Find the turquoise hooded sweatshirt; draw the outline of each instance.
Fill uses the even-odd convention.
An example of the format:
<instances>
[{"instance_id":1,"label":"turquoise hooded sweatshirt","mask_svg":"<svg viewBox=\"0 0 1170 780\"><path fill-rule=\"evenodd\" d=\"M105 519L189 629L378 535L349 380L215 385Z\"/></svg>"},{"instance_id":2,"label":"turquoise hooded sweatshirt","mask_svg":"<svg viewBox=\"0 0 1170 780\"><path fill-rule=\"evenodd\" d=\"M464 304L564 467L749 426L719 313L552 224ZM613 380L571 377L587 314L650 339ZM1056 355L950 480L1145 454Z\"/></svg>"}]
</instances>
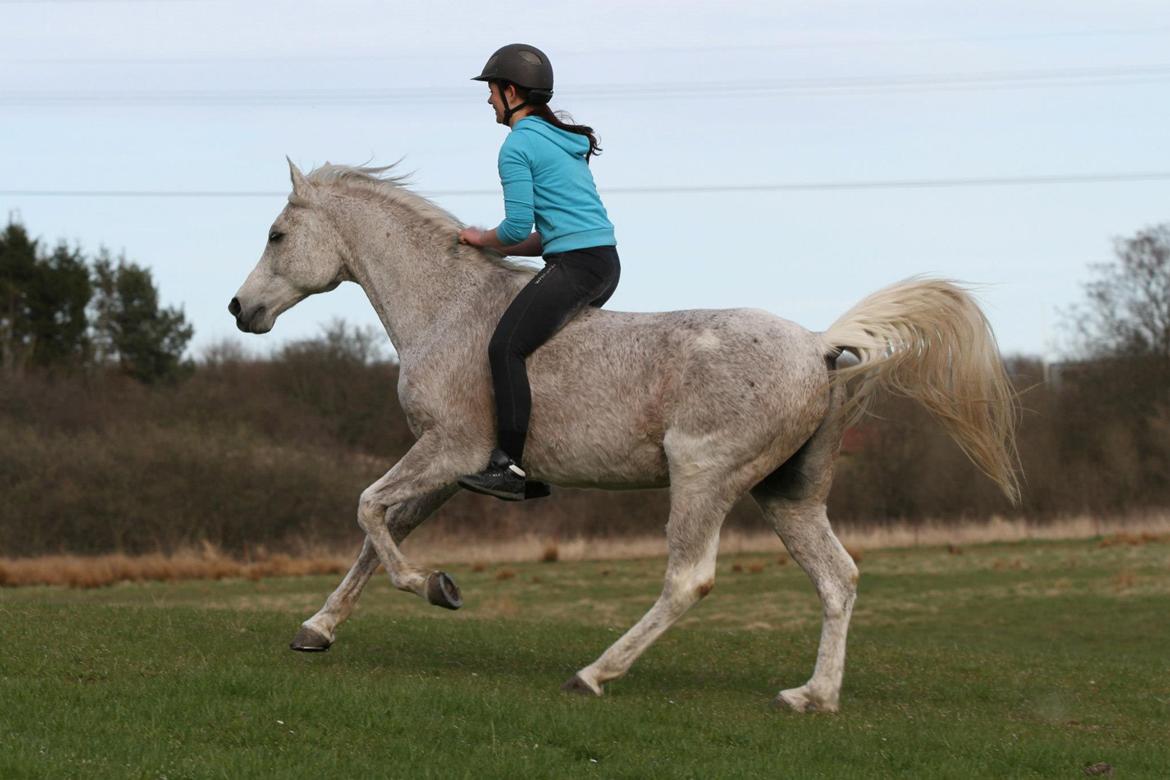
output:
<instances>
[{"instance_id":1,"label":"turquoise hooded sweatshirt","mask_svg":"<svg viewBox=\"0 0 1170 780\"><path fill-rule=\"evenodd\" d=\"M530 235L534 222L545 254L564 252L589 247L616 245L613 226L599 197L586 158L589 142L586 136L562 130L536 117L528 116L515 123L500 149L498 163L505 204L505 218L496 229L499 240L505 245L519 243Z\"/></svg>"}]
</instances>

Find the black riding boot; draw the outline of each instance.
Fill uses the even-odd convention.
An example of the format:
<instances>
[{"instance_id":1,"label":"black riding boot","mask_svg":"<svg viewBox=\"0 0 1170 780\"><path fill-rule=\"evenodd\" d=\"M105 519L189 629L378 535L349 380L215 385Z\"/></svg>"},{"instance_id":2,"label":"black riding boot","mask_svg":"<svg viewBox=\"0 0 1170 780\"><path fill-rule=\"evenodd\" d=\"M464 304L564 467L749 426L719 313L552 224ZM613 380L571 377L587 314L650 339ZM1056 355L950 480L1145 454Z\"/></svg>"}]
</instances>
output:
<instances>
[{"instance_id":1,"label":"black riding boot","mask_svg":"<svg viewBox=\"0 0 1170 780\"><path fill-rule=\"evenodd\" d=\"M464 476L458 480L460 485L472 491L512 501L543 497L550 494L549 486L545 483L537 481L527 481L525 472L502 450L496 448L491 454L487 468L477 474Z\"/></svg>"}]
</instances>

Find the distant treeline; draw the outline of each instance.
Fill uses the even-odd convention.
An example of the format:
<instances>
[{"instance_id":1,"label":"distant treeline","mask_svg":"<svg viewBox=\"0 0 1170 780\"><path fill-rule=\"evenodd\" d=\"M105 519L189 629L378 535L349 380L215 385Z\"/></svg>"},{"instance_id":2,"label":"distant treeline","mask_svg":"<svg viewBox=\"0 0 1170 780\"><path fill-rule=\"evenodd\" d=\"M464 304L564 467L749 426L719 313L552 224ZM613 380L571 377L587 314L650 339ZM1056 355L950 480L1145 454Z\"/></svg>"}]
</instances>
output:
<instances>
[{"instance_id":1,"label":"distant treeline","mask_svg":"<svg viewBox=\"0 0 1170 780\"><path fill-rule=\"evenodd\" d=\"M0 556L72 553L172 551L207 541L227 551L296 551L303 546L357 544L356 502L361 490L384 473L414 443L396 399L397 366L380 356L381 335L335 322L318 338L293 343L264 358L247 355L231 342L218 346L163 381L141 375L132 361L99 357L100 318L87 319L72 360L37 361L37 346L48 343L8 308L5 355L22 354L0 373ZM838 463L829 512L840 526L1020 516L1035 522L1081 513L1121 514L1170 506L1170 230L1159 228L1119 244L1119 263L1101 269L1085 305L1069 314L1084 343L1077 358L1053 366L1025 356L1007 360L1024 409L1019 439L1024 475L1023 504L1012 508L919 407L893 397L875 407L875 415L850 432ZM658 533L669 516L667 491L608 492L558 489L550 499L514 504L461 492L427 522L455 535L497 535L533 531L553 536ZM735 507L727 523L733 528L762 528L759 512L748 498ZM1162 295L1165 307L1134 305L1126 275L1139 275L1148 300ZM1146 318L1141 328L1127 312Z\"/></svg>"}]
</instances>

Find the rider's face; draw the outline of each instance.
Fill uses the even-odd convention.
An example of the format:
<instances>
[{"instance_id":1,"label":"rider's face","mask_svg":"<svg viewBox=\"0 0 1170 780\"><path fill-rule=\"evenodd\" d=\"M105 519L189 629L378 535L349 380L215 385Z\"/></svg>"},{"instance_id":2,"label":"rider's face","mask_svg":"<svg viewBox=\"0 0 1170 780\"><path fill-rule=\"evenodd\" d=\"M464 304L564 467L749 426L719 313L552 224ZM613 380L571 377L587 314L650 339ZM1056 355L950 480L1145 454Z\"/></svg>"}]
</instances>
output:
<instances>
[{"instance_id":1,"label":"rider's face","mask_svg":"<svg viewBox=\"0 0 1170 780\"><path fill-rule=\"evenodd\" d=\"M503 124L505 111L504 96L500 93L498 85L494 83L489 83L489 88L490 92L488 101L495 111L497 123Z\"/></svg>"}]
</instances>

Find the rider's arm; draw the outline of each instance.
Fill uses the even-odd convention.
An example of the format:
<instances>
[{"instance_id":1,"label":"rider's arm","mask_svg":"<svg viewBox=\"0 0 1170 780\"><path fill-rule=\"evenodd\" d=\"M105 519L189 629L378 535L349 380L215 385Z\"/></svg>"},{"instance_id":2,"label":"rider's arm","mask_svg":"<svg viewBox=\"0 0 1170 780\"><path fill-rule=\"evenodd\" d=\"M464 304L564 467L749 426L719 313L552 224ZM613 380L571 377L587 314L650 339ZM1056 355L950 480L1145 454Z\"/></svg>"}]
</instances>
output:
<instances>
[{"instance_id":1,"label":"rider's arm","mask_svg":"<svg viewBox=\"0 0 1170 780\"><path fill-rule=\"evenodd\" d=\"M539 233L533 232L524 240L514 245L501 247L500 249L504 254L512 256L529 256L527 257L540 256L542 253L542 241Z\"/></svg>"},{"instance_id":2,"label":"rider's arm","mask_svg":"<svg viewBox=\"0 0 1170 780\"><path fill-rule=\"evenodd\" d=\"M504 195L505 219L484 240L496 239L499 245L492 248L510 249L519 245L524 247L531 240L534 221L534 198L532 173L528 158L519 140L510 138L501 147L498 162L499 172Z\"/></svg>"},{"instance_id":3,"label":"rider's arm","mask_svg":"<svg viewBox=\"0 0 1170 780\"><path fill-rule=\"evenodd\" d=\"M494 249L504 254L518 256L539 256L543 250L541 235L533 230L534 215L532 174L528 158L522 144L510 136L500 150L498 163L505 204L505 219L494 229L464 228L460 233L460 241L482 247Z\"/></svg>"},{"instance_id":4,"label":"rider's arm","mask_svg":"<svg viewBox=\"0 0 1170 780\"><path fill-rule=\"evenodd\" d=\"M542 254L542 241L539 233L534 232L522 241L505 246L500 240L498 234L498 229L483 230L473 227L463 229L460 233L460 241L482 247L494 249L506 255L519 256L538 256Z\"/></svg>"}]
</instances>

